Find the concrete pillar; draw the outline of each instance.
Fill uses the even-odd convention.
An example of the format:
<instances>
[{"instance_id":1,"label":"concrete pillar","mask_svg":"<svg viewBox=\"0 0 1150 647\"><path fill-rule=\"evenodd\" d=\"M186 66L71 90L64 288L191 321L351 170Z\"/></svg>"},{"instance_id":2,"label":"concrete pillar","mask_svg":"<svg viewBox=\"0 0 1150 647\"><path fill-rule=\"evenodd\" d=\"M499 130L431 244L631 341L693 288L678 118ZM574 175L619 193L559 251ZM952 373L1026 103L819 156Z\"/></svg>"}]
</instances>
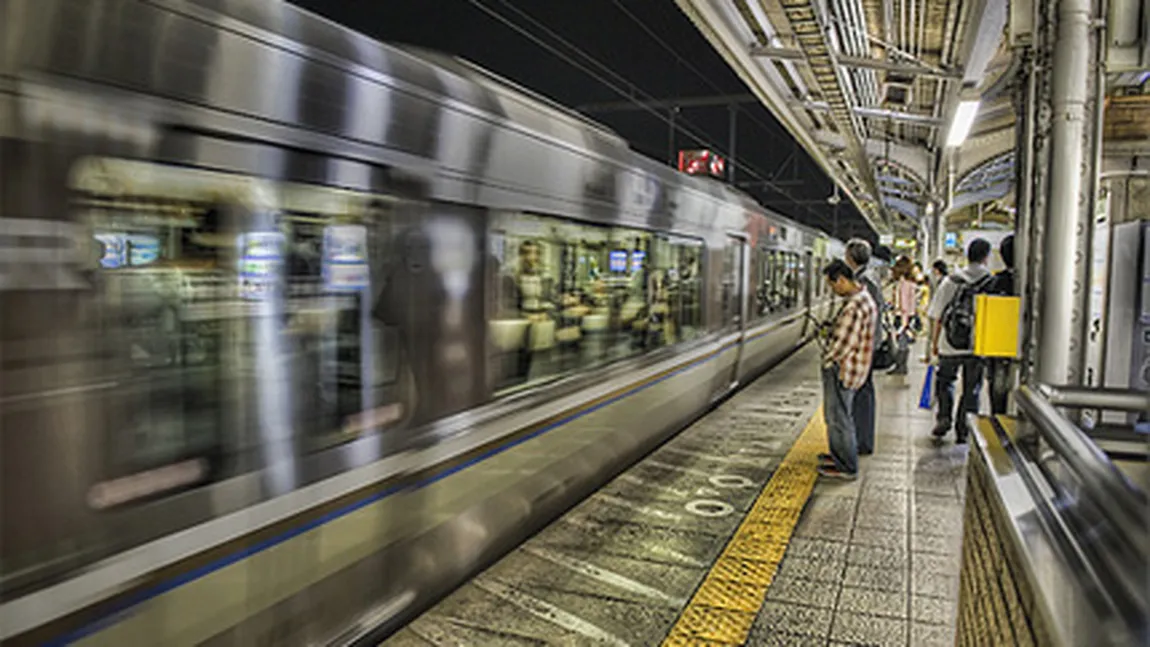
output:
<instances>
[{"instance_id":1,"label":"concrete pillar","mask_svg":"<svg viewBox=\"0 0 1150 647\"><path fill-rule=\"evenodd\" d=\"M1040 381L1058 385L1075 383L1077 379L1078 345L1081 341L1075 314L1080 309L1077 296L1079 288L1078 237L1083 225L1083 203L1087 189L1082 180L1082 166L1088 155L1084 145L1087 126L1087 103L1090 92L1089 73L1091 50L1091 0L1059 0L1057 11L1057 35L1053 46L1052 87L1051 162L1042 246L1040 329L1036 374Z\"/></svg>"}]
</instances>

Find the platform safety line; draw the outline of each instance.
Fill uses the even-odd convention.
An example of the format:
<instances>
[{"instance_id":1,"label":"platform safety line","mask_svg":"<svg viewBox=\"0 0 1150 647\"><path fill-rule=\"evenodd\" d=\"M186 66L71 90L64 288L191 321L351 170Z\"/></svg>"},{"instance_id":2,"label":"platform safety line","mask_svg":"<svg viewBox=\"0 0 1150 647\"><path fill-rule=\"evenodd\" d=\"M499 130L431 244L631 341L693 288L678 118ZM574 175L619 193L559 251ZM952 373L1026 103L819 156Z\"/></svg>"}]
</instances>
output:
<instances>
[{"instance_id":1,"label":"platform safety line","mask_svg":"<svg viewBox=\"0 0 1150 647\"><path fill-rule=\"evenodd\" d=\"M767 590L789 543L802 511L812 492L817 478L818 453L826 451L826 428L820 406L759 495L747 514L662 643L664 647L708 645L741 645L745 643L757 614L764 602Z\"/></svg>"}]
</instances>

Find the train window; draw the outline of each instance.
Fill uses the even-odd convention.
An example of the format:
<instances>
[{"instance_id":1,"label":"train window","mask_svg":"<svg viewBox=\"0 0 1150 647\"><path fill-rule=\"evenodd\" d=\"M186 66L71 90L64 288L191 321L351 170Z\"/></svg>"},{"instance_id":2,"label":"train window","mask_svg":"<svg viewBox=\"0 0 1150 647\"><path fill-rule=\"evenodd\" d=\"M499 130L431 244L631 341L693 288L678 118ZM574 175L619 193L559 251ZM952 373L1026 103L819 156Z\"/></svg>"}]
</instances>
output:
<instances>
[{"instance_id":1,"label":"train window","mask_svg":"<svg viewBox=\"0 0 1150 647\"><path fill-rule=\"evenodd\" d=\"M121 385L102 422L108 431L104 471L114 478L193 458L207 462L207 472L240 470L268 463L270 454L254 462L234 458L256 446L291 446L292 437L346 439L399 418L390 385L396 381L397 336L374 319L369 259L379 252L379 222L387 220L386 199L317 186L276 184L242 176L134 161L91 159L80 162L73 176L74 201L79 217L92 230L99 270L93 280L105 322L108 363L102 368Z\"/></svg>"},{"instance_id":2,"label":"train window","mask_svg":"<svg viewBox=\"0 0 1150 647\"><path fill-rule=\"evenodd\" d=\"M770 251L762 247L756 247L753 251L752 274L751 279L754 291L756 305L754 314L756 319L760 319L772 313L771 292L771 264Z\"/></svg>"},{"instance_id":3,"label":"train window","mask_svg":"<svg viewBox=\"0 0 1150 647\"><path fill-rule=\"evenodd\" d=\"M700 335L701 313L699 308L701 243L690 239L681 239L624 228L603 227L520 213L495 213L490 238L490 271L489 332L493 388L502 391L622 358Z\"/></svg>"},{"instance_id":4,"label":"train window","mask_svg":"<svg viewBox=\"0 0 1150 647\"><path fill-rule=\"evenodd\" d=\"M789 252L785 254L785 262L784 269L785 275L784 282L785 294L784 298L785 302L785 308L789 310L793 309L799 305L799 300L801 281L800 268L801 262L799 256L794 253Z\"/></svg>"}]
</instances>

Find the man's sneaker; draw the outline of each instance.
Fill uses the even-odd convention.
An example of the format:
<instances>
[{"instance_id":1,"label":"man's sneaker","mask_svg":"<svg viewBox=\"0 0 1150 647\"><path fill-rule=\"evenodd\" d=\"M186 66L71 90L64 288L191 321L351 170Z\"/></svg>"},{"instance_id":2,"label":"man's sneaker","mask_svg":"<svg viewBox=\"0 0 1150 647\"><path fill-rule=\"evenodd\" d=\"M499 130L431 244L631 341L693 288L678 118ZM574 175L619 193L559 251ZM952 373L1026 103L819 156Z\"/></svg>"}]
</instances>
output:
<instances>
[{"instance_id":1,"label":"man's sneaker","mask_svg":"<svg viewBox=\"0 0 1150 647\"><path fill-rule=\"evenodd\" d=\"M834 460L831 454L827 453L821 453L816 457L820 463L828 464L834 464Z\"/></svg>"},{"instance_id":2,"label":"man's sneaker","mask_svg":"<svg viewBox=\"0 0 1150 647\"><path fill-rule=\"evenodd\" d=\"M949 432L950 428L950 424L938 424L932 429L931 433L935 438L941 439L945 437Z\"/></svg>"},{"instance_id":3,"label":"man's sneaker","mask_svg":"<svg viewBox=\"0 0 1150 647\"><path fill-rule=\"evenodd\" d=\"M838 468L830 465L820 465L817 470L820 475L828 478L832 478L841 480L852 481L857 478L857 474L839 470Z\"/></svg>"}]
</instances>

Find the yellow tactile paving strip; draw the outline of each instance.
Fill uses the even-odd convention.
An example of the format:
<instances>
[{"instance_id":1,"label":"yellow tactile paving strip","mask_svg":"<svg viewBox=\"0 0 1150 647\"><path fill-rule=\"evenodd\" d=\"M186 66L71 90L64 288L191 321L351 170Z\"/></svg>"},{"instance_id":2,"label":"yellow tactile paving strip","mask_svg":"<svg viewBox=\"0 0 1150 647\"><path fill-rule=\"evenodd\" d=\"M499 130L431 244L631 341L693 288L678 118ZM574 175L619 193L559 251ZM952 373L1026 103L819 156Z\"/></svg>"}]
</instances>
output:
<instances>
[{"instance_id":1,"label":"yellow tactile paving strip","mask_svg":"<svg viewBox=\"0 0 1150 647\"><path fill-rule=\"evenodd\" d=\"M810 496L817 478L817 454L826 450L825 425L820 407L766 485L663 642L667 646L744 645L804 507Z\"/></svg>"}]
</instances>

